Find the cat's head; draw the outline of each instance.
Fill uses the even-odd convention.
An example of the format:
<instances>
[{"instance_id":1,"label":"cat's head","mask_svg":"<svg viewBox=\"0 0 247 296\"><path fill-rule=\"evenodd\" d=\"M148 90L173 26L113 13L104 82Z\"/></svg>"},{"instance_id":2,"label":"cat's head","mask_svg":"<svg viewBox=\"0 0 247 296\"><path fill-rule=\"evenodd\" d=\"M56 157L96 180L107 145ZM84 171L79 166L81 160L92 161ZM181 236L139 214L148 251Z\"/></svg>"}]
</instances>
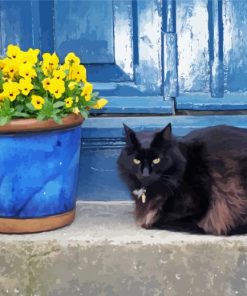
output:
<instances>
[{"instance_id":1,"label":"cat's head","mask_svg":"<svg viewBox=\"0 0 247 296\"><path fill-rule=\"evenodd\" d=\"M176 142L173 138L171 124L169 123L166 127L159 131L155 132L136 132L124 124L124 126L126 137L126 145L119 158L119 162L124 171L137 178L141 185L145 187L160 180L174 182L183 171L185 164L185 159L179 149Z\"/></svg>"}]
</instances>

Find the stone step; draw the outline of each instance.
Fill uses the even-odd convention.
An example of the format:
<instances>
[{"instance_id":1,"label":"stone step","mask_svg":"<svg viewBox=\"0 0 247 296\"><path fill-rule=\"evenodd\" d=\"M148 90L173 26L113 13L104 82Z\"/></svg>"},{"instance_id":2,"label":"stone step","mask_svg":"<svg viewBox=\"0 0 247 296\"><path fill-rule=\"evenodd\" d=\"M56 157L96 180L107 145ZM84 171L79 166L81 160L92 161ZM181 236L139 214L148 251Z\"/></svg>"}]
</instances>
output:
<instances>
[{"instance_id":1,"label":"stone step","mask_svg":"<svg viewBox=\"0 0 247 296\"><path fill-rule=\"evenodd\" d=\"M160 230L146 230L138 228L134 223L132 214L133 206L132 202L78 202L76 219L72 225L58 230L44 233L24 235L0 235L0 295L44 296L140 296L153 296L158 295L175 296L214 296L247 296L247 236L218 237L198 235Z\"/></svg>"}]
</instances>

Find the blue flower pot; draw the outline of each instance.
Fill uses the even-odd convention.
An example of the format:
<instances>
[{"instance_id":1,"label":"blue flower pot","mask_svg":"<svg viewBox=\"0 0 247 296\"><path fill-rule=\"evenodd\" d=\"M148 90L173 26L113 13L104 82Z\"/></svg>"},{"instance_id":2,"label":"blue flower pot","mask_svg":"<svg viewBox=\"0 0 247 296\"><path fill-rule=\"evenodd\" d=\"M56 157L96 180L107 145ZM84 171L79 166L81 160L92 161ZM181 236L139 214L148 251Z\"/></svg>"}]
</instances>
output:
<instances>
[{"instance_id":1,"label":"blue flower pot","mask_svg":"<svg viewBox=\"0 0 247 296\"><path fill-rule=\"evenodd\" d=\"M6 126L0 127L0 232L5 233L25 233L45 231L61 227L70 224L74 219L75 214L76 194L78 176L80 149L81 125L83 118L78 115L72 114L63 119L63 125L58 125L52 120L41 122L34 119L14 120Z\"/></svg>"}]
</instances>

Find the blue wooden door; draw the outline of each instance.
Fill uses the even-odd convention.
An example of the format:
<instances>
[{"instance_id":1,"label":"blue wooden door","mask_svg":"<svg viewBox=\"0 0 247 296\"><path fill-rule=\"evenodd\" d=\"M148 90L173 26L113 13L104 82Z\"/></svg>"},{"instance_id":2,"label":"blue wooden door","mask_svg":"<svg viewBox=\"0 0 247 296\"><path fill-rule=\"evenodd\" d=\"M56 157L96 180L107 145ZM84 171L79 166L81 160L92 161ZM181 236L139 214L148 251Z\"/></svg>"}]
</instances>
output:
<instances>
[{"instance_id":1,"label":"blue wooden door","mask_svg":"<svg viewBox=\"0 0 247 296\"><path fill-rule=\"evenodd\" d=\"M178 55L178 89L177 108L191 110L236 110L247 109L247 86L246 82L247 78L247 1L243 0L176 0L176 27Z\"/></svg>"},{"instance_id":2,"label":"blue wooden door","mask_svg":"<svg viewBox=\"0 0 247 296\"><path fill-rule=\"evenodd\" d=\"M2 55L9 43L19 43L24 49L32 46L41 48L43 52L48 51L57 51L62 59L68 51L75 51L86 65L89 79L96 83L96 88L101 90L102 94L113 98L118 97L118 107L105 111L127 113L132 112L155 113L172 113L171 98L177 97L177 109L215 108L228 109L246 109L247 73L247 28L246 24L247 6L247 1L243 0L102 0L95 1L77 0L0 0L0 29L1 33L0 42L0 50ZM164 102L163 98L169 100Z\"/></svg>"},{"instance_id":3,"label":"blue wooden door","mask_svg":"<svg viewBox=\"0 0 247 296\"><path fill-rule=\"evenodd\" d=\"M110 99L110 103L104 111L122 113L130 112L137 113L173 113L172 100L164 101L164 86L166 78L164 74L164 55L168 56L164 51L164 17L167 13L166 1L158 0L100 0L96 1L82 0L23 0L16 1L0 0L1 14L1 52L3 53L8 43L17 43L26 48L33 46L41 48L42 52L56 51L62 59L68 51L74 51L86 66L89 80L95 83L95 87ZM165 67L176 67L175 51L170 51ZM170 97L167 92L166 99Z\"/></svg>"}]
</instances>

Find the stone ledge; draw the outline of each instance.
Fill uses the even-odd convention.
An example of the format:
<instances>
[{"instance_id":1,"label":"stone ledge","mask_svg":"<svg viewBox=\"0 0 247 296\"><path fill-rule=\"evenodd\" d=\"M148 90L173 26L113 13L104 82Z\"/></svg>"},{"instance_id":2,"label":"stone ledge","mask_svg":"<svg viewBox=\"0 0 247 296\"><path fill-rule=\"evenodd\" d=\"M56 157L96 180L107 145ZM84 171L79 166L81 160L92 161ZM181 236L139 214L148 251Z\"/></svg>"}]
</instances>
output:
<instances>
[{"instance_id":1,"label":"stone ledge","mask_svg":"<svg viewBox=\"0 0 247 296\"><path fill-rule=\"evenodd\" d=\"M173 296L206 295L229 296L236 295L247 296L247 236L221 237L192 235L184 233L175 233L167 231L147 230L138 228L134 223L132 215L132 202L78 202L76 220L71 226L50 232L30 235L0 235L0 295L47 296L77 296L81 295L90 296L109 296L114 295L119 296L160 295Z\"/></svg>"}]
</instances>

